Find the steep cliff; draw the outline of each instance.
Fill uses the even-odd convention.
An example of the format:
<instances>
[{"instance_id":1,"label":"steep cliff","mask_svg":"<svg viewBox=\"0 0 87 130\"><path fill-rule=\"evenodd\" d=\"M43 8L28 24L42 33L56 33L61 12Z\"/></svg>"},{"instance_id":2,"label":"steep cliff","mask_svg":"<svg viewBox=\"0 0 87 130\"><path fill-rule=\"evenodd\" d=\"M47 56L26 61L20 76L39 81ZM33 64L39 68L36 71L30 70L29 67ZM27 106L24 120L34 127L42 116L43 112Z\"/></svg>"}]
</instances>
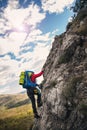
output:
<instances>
[{"instance_id":1,"label":"steep cliff","mask_svg":"<svg viewBox=\"0 0 87 130\"><path fill-rule=\"evenodd\" d=\"M55 36L54 41L52 45L52 48L48 56L45 64L44 67L45 72L44 73L44 86L42 90L42 96L43 106L38 110L41 115L41 119L37 120L35 120L35 123L33 127L33 130L87 130L87 10L83 10L83 11L79 13L77 17L73 20L73 22L68 24L67 27L67 31L59 36Z\"/></svg>"}]
</instances>

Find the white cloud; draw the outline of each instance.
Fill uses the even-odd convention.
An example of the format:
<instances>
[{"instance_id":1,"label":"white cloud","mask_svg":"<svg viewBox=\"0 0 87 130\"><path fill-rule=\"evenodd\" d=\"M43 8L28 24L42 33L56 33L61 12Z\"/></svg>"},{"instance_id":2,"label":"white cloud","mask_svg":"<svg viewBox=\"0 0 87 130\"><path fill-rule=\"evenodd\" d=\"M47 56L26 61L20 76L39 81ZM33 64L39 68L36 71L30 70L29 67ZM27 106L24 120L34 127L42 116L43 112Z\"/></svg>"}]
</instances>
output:
<instances>
[{"instance_id":1,"label":"white cloud","mask_svg":"<svg viewBox=\"0 0 87 130\"><path fill-rule=\"evenodd\" d=\"M18 86L18 81L14 80L14 82L9 83L11 84L6 84L8 85L2 88L0 88L0 94L14 94L19 93L25 90L21 87L23 86Z\"/></svg>"},{"instance_id":2,"label":"white cloud","mask_svg":"<svg viewBox=\"0 0 87 130\"><path fill-rule=\"evenodd\" d=\"M44 11L49 11L49 13L60 13L64 11L64 8L69 6L75 1L73 0L42 0L42 7Z\"/></svg>"},{"instance_id":3,"label":"white cloud","mask_svg":"<svg viewBox=\"0 0 87 130\"><path fill-rule=\"evenodd\" d=\"M7 86L2 89L1 87L0 92L2 94L4 94L10 90L8 86Z\"/></svg>"},{"instance_id":4,"label":"white cloud","mask_svg":"<svg viewBox=\"0 0 87 130\"><path fill-rule=\"evenodd\" d=\"M43 65L49 52L50 51L52 38L50 38L50 33L49 36L47 32L47 36L45 33L45 35L41 35L41 38L37 40L37 44L35 40L35 44L36 43L35 47L33 47L33 52L31 51L32 52L28 51L27 53L22 53L21 56L20 54L18 58L19 58L23 59L20 61L20 68L21 70L25 68L27 69L31 69L40 71L40 69ZM44 41L44 43L38 42L38 40ZM38 64L37 68L36 65L39 60L40 62ZM43 38L47 40L46 41L44 40L43 39ZM27 46L24 48L27 49Z\"/></svg>"},{"instance_id":5,"label":"white cloud","mask_svg":"<svg viewBox=\"0 0 87 130\"><path fill-rule=\"evenodd\" d=\"M7 55L2 58L0 58L0 80L1 78L0 83L0 94L8 94L12 93L10 94L17 93L23 91L23 90L22 86L19 86L19 82L18 84L19 80L20 71L18 70L20 70L19 66L19 62L15 60L13 60Z\"/></svg>"},{"instance_id":6,"label":"white cloud","mask_svg":"<svg viewBox=\"0 0 87 130\"><path fill-rule=\"evenodd\" d=\"M51 44L44 44L38 43L36 47L34 49L33 54L32 52L24 53L22 55L22 60L20 61L13 60L7 55L4 57L0 59L0 67L2 67L0 71L0 78L3 80L0 80L0 85L3 86L4 86L0 91L0 93L14 93L18 92L23 91L22 87L18 85L19 76L21 71L26 70L32 70L36 72L34 73L38 73L41 69L45 61L51 47ZM39 77L41 78L37 78L39 79L37 80L39 84L43 79L43 77ZM26 60L24 63L21 61Z\"/></svg>"},{"instance_id":7,"label":"white cloud","mask_svg":"<svg viewBox=\"0 0 87 130\"><path fill-rule=\"evenodd\" d=\"M45 17L45 13L41 13L40 11L40 7L39 7L36 5L32 3L28 8L17 8L19 7L18 0L12 0L14 1L9 0L8 2L8 6L3 10L3 13L1 13L0 22L1 22L0 27L1 32L0 33L4 33L7 35L3 38L0 38L0 42L1 44L0 46L1 54L7 53L11 51L12 52L17 56L20 50L20 45L21 47L23 43L24 45L24 41L27 40L29 42L26 38L27 38L28 34L32 32L32 28L33 29L33 33L36 35L38 35L42 33L41 31L37 29L36 31L35 28L39 22L40 23Z\"/></svg>"},{"instance_id":8,"label":"white cloud","mask_svg":"<svg viewBox=\"0 0 87 130\"><path fill-rule=\"evenodd\" d=\"M10 0L8 1L8 5L11 9L15 8L14 9L16 8L16 10L19 6L19 1L17 0L12 0L14 1Z\"/></svg>"},{"instance_id":9,"label":"white cloud","mask_svg":"<svg viewBox=\"0 0 87 130\"><path fill-rule=\"evenodd\" d=\"M26 33L28 33L32 30L30 29L34 29L37 25L39 23L46 17L46 14L45 13L41 13L40 11L40 7L33 3L32 4L27 7L29 8L17 8L19 7L18 0L13 0L15 1L9 0L7 7L4 10L3 8L3 13L1 13L0 22L1 22L0 27L1 32L0 33L3 31L3 33L7 32L11 33L11 31L16 31L14 30L18 31L16 30L20 28L18 27L24 26Z\"/></svg>"},{"instance_id":10,"label":"white cloud","mask_svg":"<svg viewBox=\"0 0 87 130\"><path fill-rule=\"evenodd\" d=\"M41 22L45 17L45 13L40 13L40 8L36 5L32 4L27 8L21 8L15 9L10 7L12 6L10 5L5 9L4 16L6 17L13 27L15 27L15 28L23 24L26 24L36 26L36 24ZM38 17L35 17L36 16ZM17 20L14 20L15 19Z\"/></svg>"},{"instance_id":11,"label":"white cloud","mask_svg":"<svg viewBox=\"0 0 87 130\"><path fill-rule=\"evenodd\" d=\"M53 31L52 34L55 36L59 31L59 29L57 29Z\"/></svg>"},{"instance_id":12,"label":"white cloud","mask_svg":"<svg viewBox=\"0 0 87 130\"><path fill-rule=\"evenodd\" d=\"M69 17L68 20L68 22L72 22L73 18L74 17Z\"/></svg>"},{"instance_id":13,"label":"white cloud","mask_svg":"<svg viewBox=\"0 0 87 130\"><path fill-rule=\"evenodd\" d=\"M21 33L19 33L15 32L17 33L14 32L10 34L9 37L3 38L4 37L0 38L0 46L1 54L5 54L9 52L15 53L13 54L17 56L20 50L20 46L21 46L26 35L27 34Z\"/></svg>"},{"instance_id":14,"label":"white cloud","mask_svg":"<svg viewBox=\"0 0 87 130\"><path fill-rule=\"evenodd\" d=\"M18 61L14 60L13 61L10 57L9 59L9 56L5 56L2 58L0 58L0 68L1 66L0 76L2 79L1 81L0 79L0 83L2 81L8 80L9 78L9 81L13 81L15 79L11 77L17 77L18 75ZM11 80L11 78L12 78L12 79ZM2 85L2 84L1 83L1 85Z\"/></svg>"},{"instance_id":15,"label":"white cloud","mask_svg":"<svg viewBox=\"0 0 87 130\"><path fill-rule=\"evenodd\" d=\"M0 33L5 34L7 34L3 37L0 37L0 54L5 56L0 57L0 87L0 93L14 93L19 92L23 90L21 86L18 85L19 76L20 72L26 69L29 69L35 71L36 73L39 72L43 65L50 50L52 41L52 37L55 33L56 32L50 33L52 32L44 34L43 33L40 29L39 30L37 25L46 17L46 14L41 12L40 11L40 7L34 4L29 5L28 8L20 8L18 1L19 0L13 0L15 1L10 0L7 6L3 11L0 18L1 23L0 26ZM11 54L14 54L14 58L11 57ZM30 46L30 43L32 43L35 45ZM32 48L33 46L33 50L31 51L28 50ZM42 79L42 76L39 81L39 83ZM10 53L10 55L7 54ZM21 60L16 60L19 59ZM25 49L25 53L24 51Z\"/></svg>"}]
</instances>

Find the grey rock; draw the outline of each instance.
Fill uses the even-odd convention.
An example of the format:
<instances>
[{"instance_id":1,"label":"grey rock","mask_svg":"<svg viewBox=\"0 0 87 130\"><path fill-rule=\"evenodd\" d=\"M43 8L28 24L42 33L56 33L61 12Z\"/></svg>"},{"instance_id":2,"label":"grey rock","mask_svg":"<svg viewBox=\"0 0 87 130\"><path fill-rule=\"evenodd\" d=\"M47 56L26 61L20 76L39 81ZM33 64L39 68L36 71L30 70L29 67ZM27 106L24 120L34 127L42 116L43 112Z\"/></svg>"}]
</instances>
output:
<instances>
[{"instance_id":1,"label":"grey rock","mask_svg":"<svg viewBox=\"0 0 87 130\"><path fill-rule=\"evenodd\" d=\"M52 45L52 49L51 49L46 61L46 62L43 67L44 67L44 77L45 81L44 86L42 90L42 98L43 104L42 108L38 109L39 114L42 116L40 120L35 120L35 123L32 130L87 130L87 36L82 35L78 35L76 32L72 33L72 29L68 29L70 30L66 32L59 36L55 36L54 41ZM79 23L81 27L86 24L85 23L84 21L83 21Z\"/></svg>"}]
</instances>

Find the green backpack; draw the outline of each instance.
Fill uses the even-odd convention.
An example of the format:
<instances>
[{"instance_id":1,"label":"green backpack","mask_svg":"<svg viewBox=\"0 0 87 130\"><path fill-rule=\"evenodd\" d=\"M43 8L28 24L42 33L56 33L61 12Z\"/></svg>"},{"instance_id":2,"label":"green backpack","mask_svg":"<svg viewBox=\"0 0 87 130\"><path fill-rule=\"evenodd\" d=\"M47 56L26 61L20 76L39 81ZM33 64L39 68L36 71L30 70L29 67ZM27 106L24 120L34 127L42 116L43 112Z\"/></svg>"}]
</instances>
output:
<instances>
[{"instance_id":1,"label":"green backpack","mask_svg":"<svg viewBox=\"0 0 87 130\"><path fill-rule=\"evenodd\" d=\"M25 81L25 72L21 72L19 81L19 85L24 85Z\"/></svg>"}]
</instances>

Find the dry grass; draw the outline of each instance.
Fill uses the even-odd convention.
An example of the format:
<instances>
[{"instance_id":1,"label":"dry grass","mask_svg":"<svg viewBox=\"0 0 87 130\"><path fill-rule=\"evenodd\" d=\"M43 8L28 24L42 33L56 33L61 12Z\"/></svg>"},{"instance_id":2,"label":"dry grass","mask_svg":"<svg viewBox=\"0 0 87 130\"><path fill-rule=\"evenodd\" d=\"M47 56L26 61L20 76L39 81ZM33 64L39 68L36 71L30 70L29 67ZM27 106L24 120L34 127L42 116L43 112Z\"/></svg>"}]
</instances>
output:
<instances>
[{"instance_id":1,"label":"dry grass","mask_svg":"<svg viewBox=\"0 0 87 130\"><path fill-rule=\"evenodd\" d=\"M28 104L24 105L17 107L9 109L8 109L2 105L1 107L0 105L0 130L31 130L31 128L33 124L33 119L34 121L33 114L31 104ZM19 100L25 99L27 97L25 96L24 98L23 95L21 95L22 97L18 96L20 97ZM10 100L9 101L10 103Z\"/></svg>"}]
</instances>

